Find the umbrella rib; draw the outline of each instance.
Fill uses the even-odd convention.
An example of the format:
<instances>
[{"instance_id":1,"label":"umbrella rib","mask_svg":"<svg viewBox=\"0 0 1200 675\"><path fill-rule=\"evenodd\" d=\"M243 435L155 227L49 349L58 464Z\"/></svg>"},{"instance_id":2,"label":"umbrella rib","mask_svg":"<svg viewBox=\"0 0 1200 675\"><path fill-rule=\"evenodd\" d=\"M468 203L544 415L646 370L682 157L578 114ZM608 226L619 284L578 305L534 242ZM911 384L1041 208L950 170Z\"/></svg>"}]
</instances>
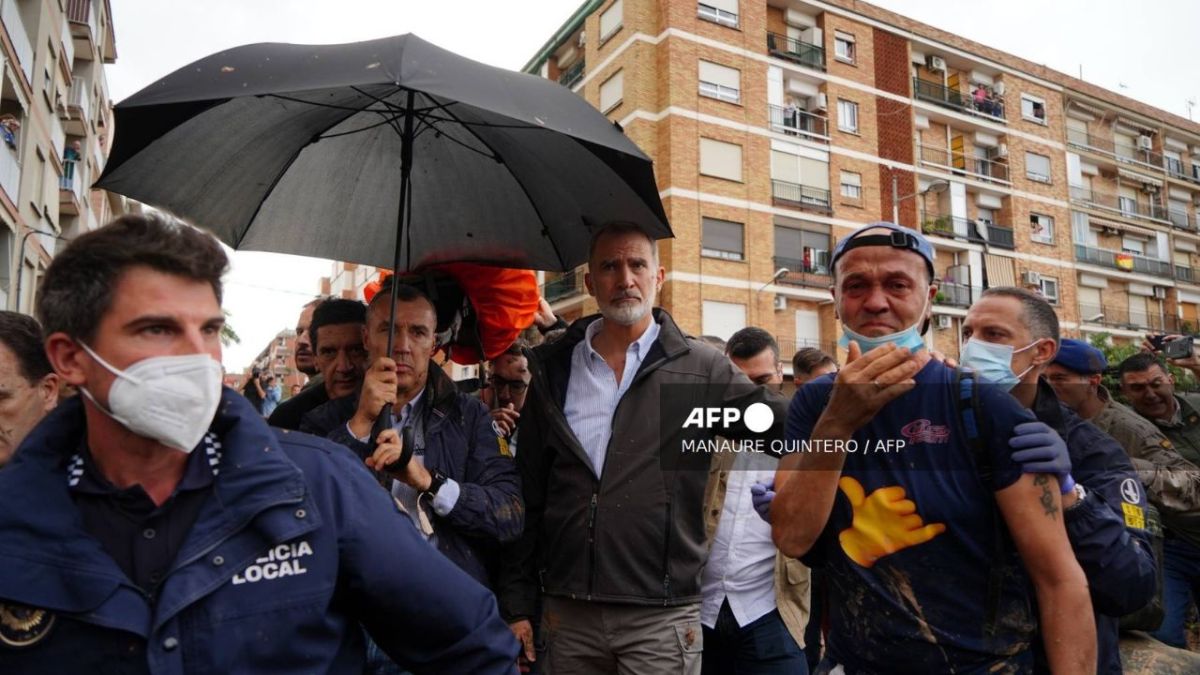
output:
<instances>
[{"instance_id":1,"label":"umbrella rib","mask_svg":"<svg viewBox=\"0 0 1200 675\"><path fill-rule=\"evenodd\" d=\"M379 113L392 112L391 110L374 110L370 109L370 103L365 107L356 107L309 101L299 98L278 94L264 94L263 96L312 106L357 113L364 112L375 112Z\"/></svg>"},{"instance_id":2,"label":"umbrella rib","mask_svg":"<svg viewBox=\"0 0 1200 675\"><path fill-rule=\"evenodd\" d=\"M354 134L366 131L385 125L394 125L393 123L402 116L397 115L393 115L376 123L363 127L347 131L335 133L323 134L317 137L320 140L340 137ZM380 112L378 111L368 111L364 110L364 112Z\"/></svg>"},{"instance_id":3,"label":"umbrella rib","mask_svg":"<svg viewBox=\"0 0 1200 675\"><path fill-rule=\"evenodd\" d=\"M542 224L542 234L549 242L559 262L559 266L565 270L566 266L562 253L553 238L548 235L548 231L544 217L525 185L513 175L514 182L520 187L528 202ZM455 121L461 125L496 156L496 161L503 162L503 158L481 137L476 133L465 123L455 115L453 111L447 109L447 113L453 117Z\"/></svg>"}]
</instances>

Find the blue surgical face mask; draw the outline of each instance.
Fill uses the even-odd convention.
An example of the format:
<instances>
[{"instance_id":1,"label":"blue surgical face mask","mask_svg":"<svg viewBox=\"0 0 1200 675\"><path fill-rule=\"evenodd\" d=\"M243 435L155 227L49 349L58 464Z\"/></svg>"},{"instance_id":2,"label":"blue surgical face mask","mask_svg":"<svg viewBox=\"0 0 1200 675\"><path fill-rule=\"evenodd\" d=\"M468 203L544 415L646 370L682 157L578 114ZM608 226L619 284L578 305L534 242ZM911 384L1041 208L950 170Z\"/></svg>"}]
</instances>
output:
<instances>
[{"instance_id":1,"label":"blue surgical face mask","mask_svg":"<svg viewBox=\"0 0 1200 675\"><path fill-rule=\"evenodd\" d=\"M898 347L909 349L913 354L926 346L920 330L926 319L926 313L929 303L929 299L926 295L926 302L915 324L898 332L877 337L870 337L859 334L851 330L843 323L843 333L838 343L843 349L847 348L852 341L858 344L863 354L873 349L888 344L894 344Z\"/></svg>"},{"instance_id":2,"label":"blue surgical face mask","mask_svg":"<svg viewBox=\"0 0 1200 675\"><path fill-rule=\"evenodd\" d=\"M1011 346L986 342L971 337L964 346L961 356L961 365L973 370L986 381L1001 387L1006 391L1010 391L1035 366L1032 364L1019 374L1014 373L1012 366L1012 355L1028 350L1038 344L1039 339L1020 349L1015 349Z\"/></svg>"}]
</instances>

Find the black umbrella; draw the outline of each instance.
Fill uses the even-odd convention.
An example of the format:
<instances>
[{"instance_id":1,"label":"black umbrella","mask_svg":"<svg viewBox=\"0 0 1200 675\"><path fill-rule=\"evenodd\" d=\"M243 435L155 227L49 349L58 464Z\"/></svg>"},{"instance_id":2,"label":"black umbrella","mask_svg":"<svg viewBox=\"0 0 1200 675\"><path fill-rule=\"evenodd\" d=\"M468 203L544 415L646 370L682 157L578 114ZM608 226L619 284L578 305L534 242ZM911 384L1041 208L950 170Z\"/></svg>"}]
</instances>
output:
<instances>
[{"instance_id":1,"label":"black umbrella","mask_svg":"<svg viewBox=\"0 0 1200 675\"><path fill-rule=\"evenodd\" d=\"M438 262L471 261L510 267L567 270L585 262L591 231L616 219L636 223L656 238L671 237L648 158L614 125L577 95L545 79L486 66L431 45L413 34L345 45L256 44L224 51L179 69L115 106L115 145L97 186L179 214L206 228L234 248L324 257L407 271Z\"/></svg>"}]
</instances>

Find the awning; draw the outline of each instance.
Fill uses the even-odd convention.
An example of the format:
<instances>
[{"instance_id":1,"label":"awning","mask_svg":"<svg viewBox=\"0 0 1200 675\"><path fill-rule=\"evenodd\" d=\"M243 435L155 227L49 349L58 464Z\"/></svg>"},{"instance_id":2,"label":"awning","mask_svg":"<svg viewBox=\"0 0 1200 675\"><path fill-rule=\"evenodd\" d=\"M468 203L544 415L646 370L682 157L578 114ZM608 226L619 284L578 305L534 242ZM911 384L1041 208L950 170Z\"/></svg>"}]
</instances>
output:
<instances>
[{"instance_id":1,"label":"awning","mask_svg":"<svg viewBox=\"0 0 1200 675\"><path fill-rule=\"evenodd\" d=\"M1159 187L1163 187L1163 181L1159 179L1144 175L1124 168L1118 167L1118 175L1123 178L1140 183L1154 185Z\"/></svg>"},{"instance_id":2,"label":"awning","mask_svg":"<svg viewBox=\"0 0 1200 675\"><path fill-rule=\"evenodd\" d=\"M988 287L1017 286L1013 262L1012 258L987 253L984 258Z\"/></svg>"}]
</instances>

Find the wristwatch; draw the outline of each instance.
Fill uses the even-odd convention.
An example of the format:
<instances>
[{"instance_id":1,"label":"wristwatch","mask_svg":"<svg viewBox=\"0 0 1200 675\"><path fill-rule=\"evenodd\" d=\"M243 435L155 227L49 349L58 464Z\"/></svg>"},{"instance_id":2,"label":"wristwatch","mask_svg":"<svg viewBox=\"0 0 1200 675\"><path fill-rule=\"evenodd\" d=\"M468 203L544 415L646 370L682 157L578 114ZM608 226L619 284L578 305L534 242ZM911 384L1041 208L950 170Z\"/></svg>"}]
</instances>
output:
<instances>
[{"instance_id":1,"label":"wristwatch","mask_svg":"<svg viewBox=\"0 0 1200 675\"><path fill-rule=\"evenodd\" d=\"M1082 503L1086 497L1086 491L1081 483L1075 483L1073 490L1077 498L1077 501L1063 510L1065 511L1069 511L1074 509Z\"/></svg>"},{"instance_id":2,"label":"wristwatch","mask_svg":"<svg viewBox=\"0 0 1200 675\"><path fill-rule=\"evenodd\" d=\"M431 480L429 487L422 493L431 497L435 496L439 490L445 483L449 479L437 469L430 470Z\"/></svg>"}]
</instances>

